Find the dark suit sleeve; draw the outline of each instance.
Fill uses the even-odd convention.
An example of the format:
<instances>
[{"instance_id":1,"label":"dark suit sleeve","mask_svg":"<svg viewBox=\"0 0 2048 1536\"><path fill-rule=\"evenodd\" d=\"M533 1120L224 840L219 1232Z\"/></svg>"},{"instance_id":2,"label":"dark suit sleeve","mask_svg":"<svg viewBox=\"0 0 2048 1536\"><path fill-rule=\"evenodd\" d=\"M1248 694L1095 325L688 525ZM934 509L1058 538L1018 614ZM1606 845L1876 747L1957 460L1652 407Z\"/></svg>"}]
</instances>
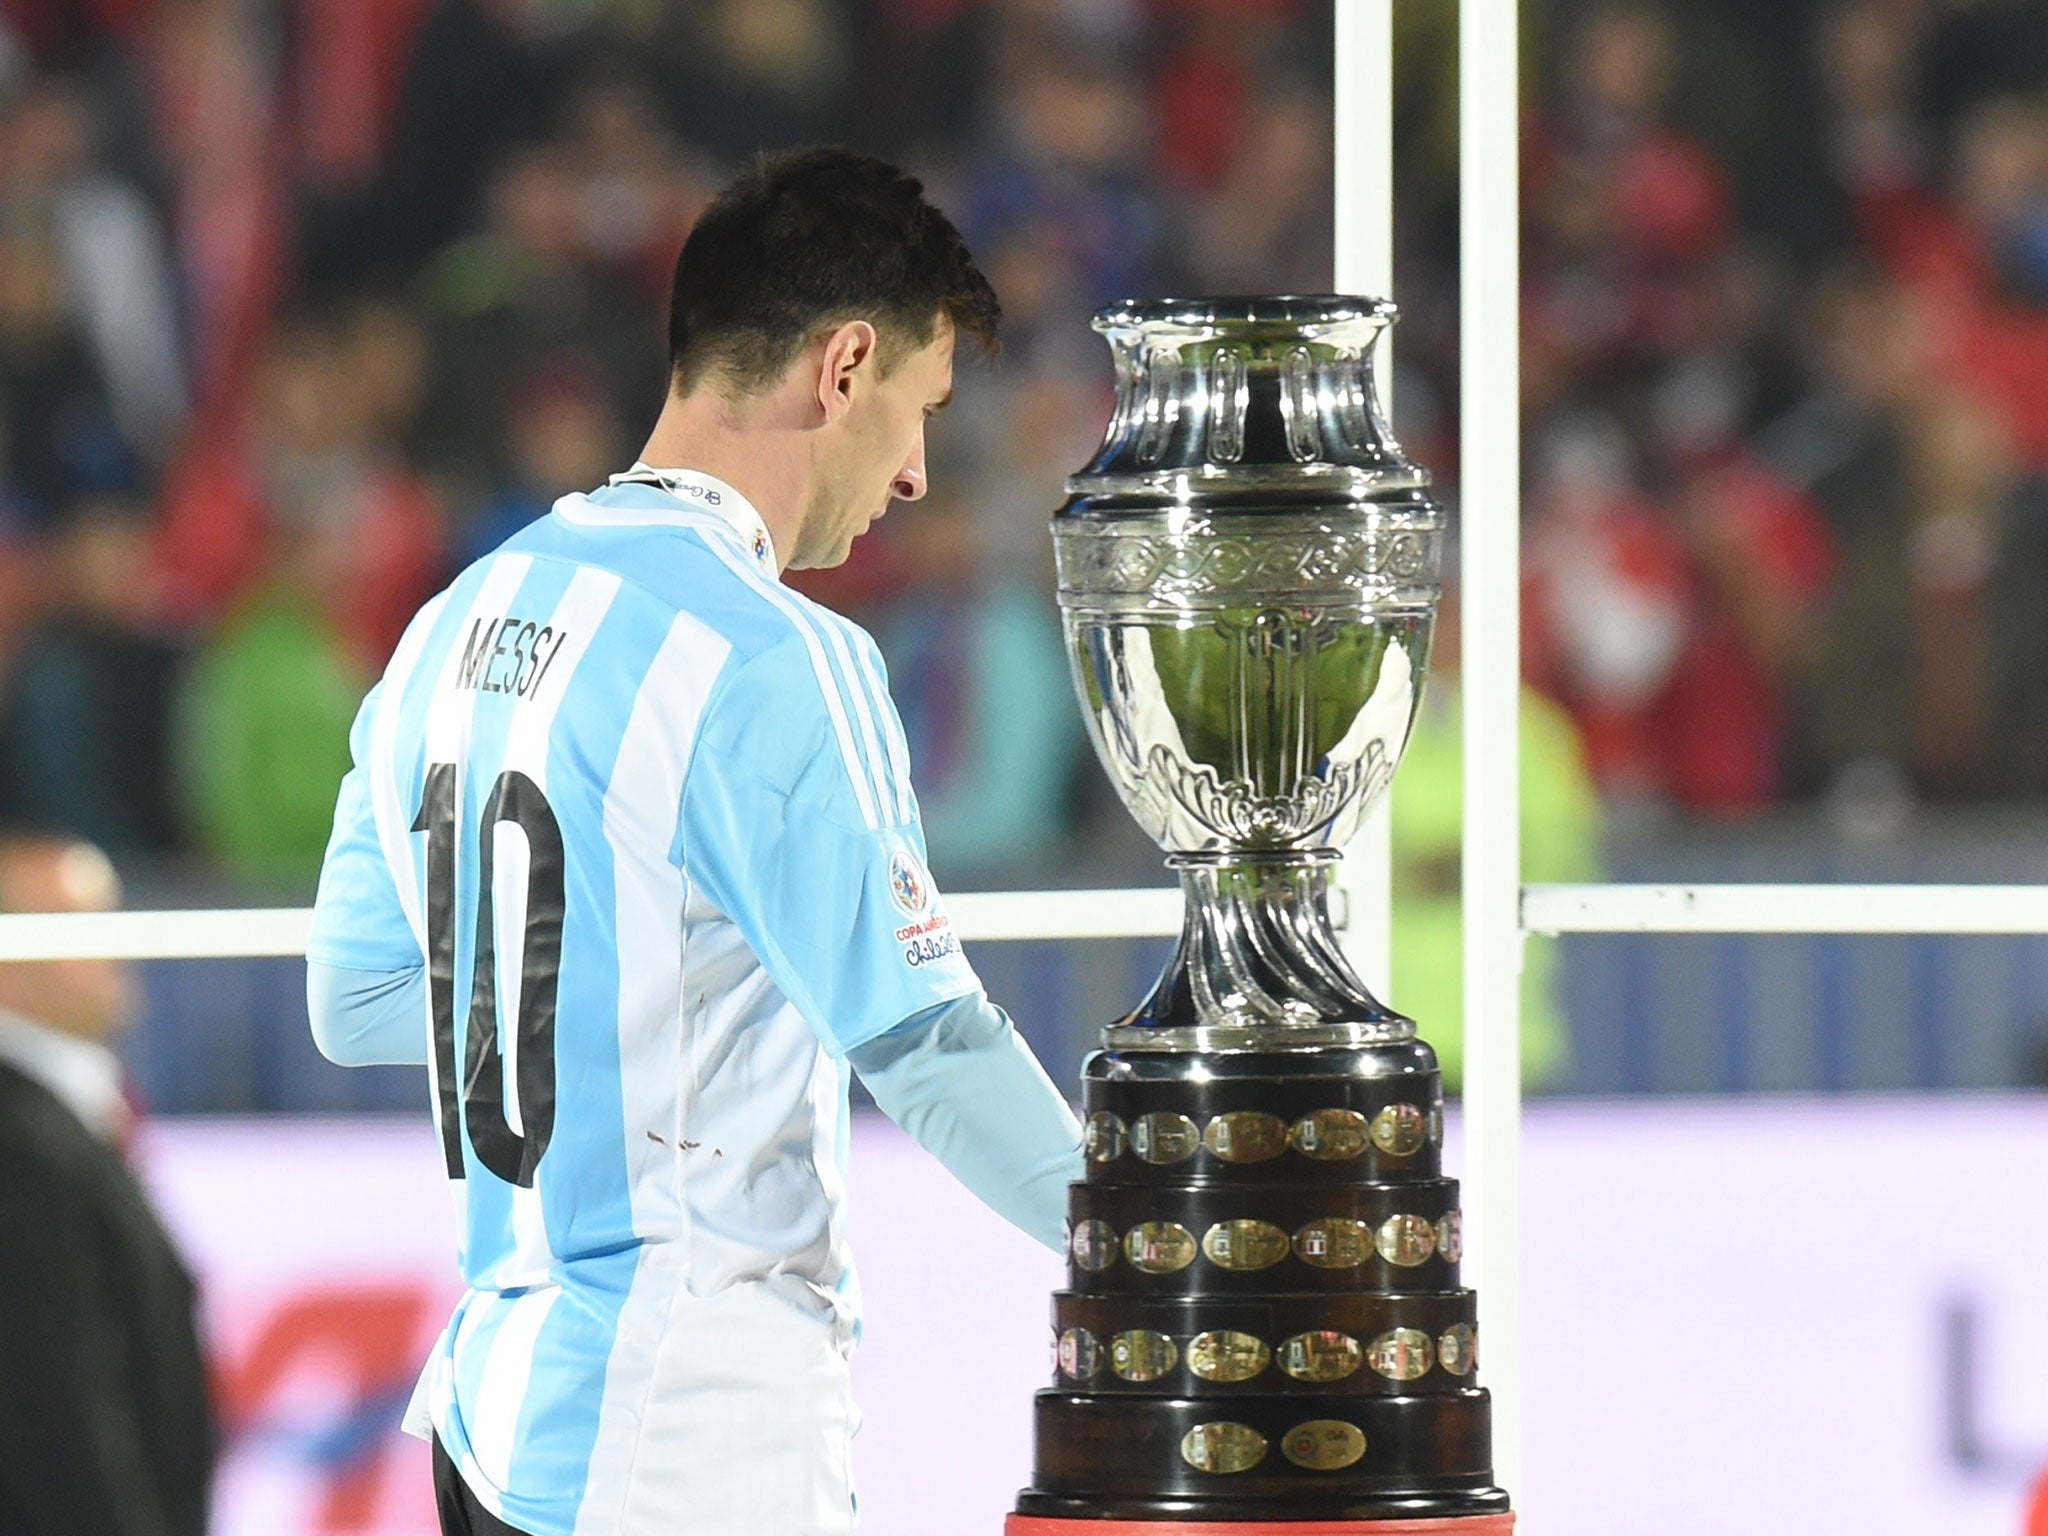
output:
<instances>
[{"instance_id":1,"label":"dark suit sleeve","mask_svg":"<svg viewBox=\"0 0 2048 1536\"><path fill-rule=\"evenodd\" d=\"M120 1269L124 1259L89 1181L62 1169L10 1157L0 1164L0 1511L8 1528L53 1536L188 1536L187 1522L169 1508L152 1463L130 1332L145 1322L130 1310Z\"/></svg>"}]
</instances>

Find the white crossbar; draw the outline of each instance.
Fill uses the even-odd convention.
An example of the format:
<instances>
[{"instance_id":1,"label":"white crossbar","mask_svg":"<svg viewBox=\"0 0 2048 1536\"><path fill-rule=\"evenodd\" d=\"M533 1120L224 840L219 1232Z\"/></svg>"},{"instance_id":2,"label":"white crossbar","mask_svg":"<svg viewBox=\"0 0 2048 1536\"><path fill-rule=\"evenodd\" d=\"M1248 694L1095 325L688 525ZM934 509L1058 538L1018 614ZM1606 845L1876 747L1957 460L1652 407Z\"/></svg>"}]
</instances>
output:
<instances>
[{"instance_id":1,"label":"white crossbar","mask_svg":"<svg viewBox=\"0 0 2048 1536\"><path fill-rule=\"evenodd\" d=\"M2048 935L2048 886L1989 885L1589 884L1526 886L1522 892L1521 925L1529 933L1800 933ZM0 915L0 961L85 958L190 959L303 955L310 919L307 908ZM1056 939L1171 937L1180 931L1183 898L1176 888L957 893L946 904L964 940L986 942Z\"/></svg>"},{"instance_id":2,"label":"white crossbar","mask_svg":"<svg viewBox=\"0 0 2048 1536\"><path fill-rule=\"evenodd\" d=\"M123 959L191 959L303 955L311 916L309 909L235 909L231 910L153 911L76 914L0 914L0 961L94 958Z\"/></svg>"},{"instance_id":3,"label":"white crossbar","mask_svg":"<svg viewBox=\"0 0 2048 1536\"><path fill-rule=\"evenodd\" d=\"M304 955L310 920L308 908L122 912L101 914L0 914L0 962L83 958L138 959L191 959ZM962 937L969 941L1166 937L1180 933L1183 903L1177 887L953 894L945 903Z\"/></svg>"},{"instance_id":4,"label":"white crossbar","mask_svg":"<svg viewBox=\"0 0 2048 1536\"><path fill-rule=\"evenodd\" d=\"M948 894L944 904L962 938L969 941L1161 937L1181 933L1184 904L1180 888L1155 888Z\"/></svg>"},{"instance_id":5,"label":"white crossbar","mask_svg":"<svg viewBox=\"0 0 2048 1536\"><path fill-rule=\"evenodd\" d=\"M1783 884L1657 885L1527 885L1522 892L1522 927L1540 934L1648 932L1683 933L2048 934L2048 887L2001 885L1801 885Z\"/></svg>"}]
</instances>

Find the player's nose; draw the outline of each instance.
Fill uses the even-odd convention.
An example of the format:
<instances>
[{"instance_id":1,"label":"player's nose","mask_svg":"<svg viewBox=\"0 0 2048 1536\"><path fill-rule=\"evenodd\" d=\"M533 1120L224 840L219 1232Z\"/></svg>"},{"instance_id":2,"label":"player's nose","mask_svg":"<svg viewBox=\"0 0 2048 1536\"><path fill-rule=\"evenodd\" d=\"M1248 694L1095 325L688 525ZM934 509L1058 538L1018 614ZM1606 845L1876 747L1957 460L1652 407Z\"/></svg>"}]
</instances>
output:
<instances>
[{"instance_id":1,"label":"player's nose","mask_svg":"<svg viewBox=\"0 0 2048 1536\"><path fill-rule=\"evenodd\" d=\"M911 455L898 470L892 482L891 491L895 498L908 502L920 499L926 494L927 486L924 443L921 435Z\"/></svg>"}]
</instances>

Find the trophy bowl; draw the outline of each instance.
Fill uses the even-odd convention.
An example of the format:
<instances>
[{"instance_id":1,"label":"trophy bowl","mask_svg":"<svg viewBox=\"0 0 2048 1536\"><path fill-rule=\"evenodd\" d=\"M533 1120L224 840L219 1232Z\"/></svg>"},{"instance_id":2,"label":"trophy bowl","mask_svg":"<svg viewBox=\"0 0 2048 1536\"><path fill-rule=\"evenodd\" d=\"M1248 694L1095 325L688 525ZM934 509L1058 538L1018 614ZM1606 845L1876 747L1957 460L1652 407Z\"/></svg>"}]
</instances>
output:
<instances>
[{"instance_id":1,"label":"trophy bowl","mask_svg":"<svg viewBox=\"0 0 2048 1536\"><path fill-rule=\"evenodd\" d=\"M1375 1000L1342 953L1328 899L1339 852L1391 778L1414 722L1437 602L1444 519L1425 472L1393 440L1373 389L1373 345L1395 315L1391 303L1345 295L1133 301L1096 316L1114 355L1117 397L1104 442L1053 519L1060 608L1076 686L1096 750L1126 806L1180 873L1187 909L1178 948L1148 998L1110 1025L1083 1069L1087 1174L1069 1190L1068 1282L1053 1303L1053 1385L1036 1397L1034 1483L1021 1494L1011 1536L1050 1536L1074 1523L1407 1520L1447 1532L1505 1531L1509 1500L1492 1482L1489 1396L1477 1383L1477 1298L1458 1283L1463 1234L1455 1181L1442 1176L1443 1100L1436 1058L1411 1021Z\"/></svg>"},{"instance_id":2,"label":"trophy bowl","mask_svg":"<svg viewBox=\"0 0 2048 1536\"><path fill-rule=\"evenodd\" d=\"M1125 303L1095 318L1114 355L1117 398L1104 443L1053 520L1060 603L1078 693L1096 751L1129 811L1170 856L1190 899L1181 948L1157 989L1105 1042L1138 1048L1245 1048L1390 1042L1410 1037L1414 1026L1376 1001L1343 958L1327 913L1332 863L1392 776L1415 716L1437 600L1444 519L1425 472L1402 453L1381 414L1372 380L1373 345L1395 313L1388 302L1331 296Z\"/></svg>"}]
</instances>

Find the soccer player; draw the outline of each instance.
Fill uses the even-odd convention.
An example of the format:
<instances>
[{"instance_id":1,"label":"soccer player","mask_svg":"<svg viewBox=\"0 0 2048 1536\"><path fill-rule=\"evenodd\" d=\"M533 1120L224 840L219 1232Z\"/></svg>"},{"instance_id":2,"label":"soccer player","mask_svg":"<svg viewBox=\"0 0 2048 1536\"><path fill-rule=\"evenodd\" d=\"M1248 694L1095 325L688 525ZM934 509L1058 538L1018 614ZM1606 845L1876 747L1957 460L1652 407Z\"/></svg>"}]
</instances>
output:
<instances>
[{"instance_id":1,"label":"soccer player","mask_svg":"<svg viewBox=\"0 0 2048 1536\"><path fill-rule=\"evenodd\" d=\"M309 938L308 999L316 1041L334 1061L427 1064L468 1289L423 1373L406 1426L433 1441L444 1531L792 1536L852 1529L848 1363L860 1309L843 1228L849 1067L889 1113L994 1209L1052 1248L1061 1246L1065 1185L1081 1173L1078 1126L1063 1099L975 978L929 878L903 735L869 636L780 583L783 568L834 565L889 502L925 492L925 421L949 399L956 337L992 350L999 305L954 228L901 171L840 150L814 149L762 161L706 210L678 258L673 289L671 390L639 464L554 509L463 573L417 615L358 716Z\"/></svg>"}]
</instances>

